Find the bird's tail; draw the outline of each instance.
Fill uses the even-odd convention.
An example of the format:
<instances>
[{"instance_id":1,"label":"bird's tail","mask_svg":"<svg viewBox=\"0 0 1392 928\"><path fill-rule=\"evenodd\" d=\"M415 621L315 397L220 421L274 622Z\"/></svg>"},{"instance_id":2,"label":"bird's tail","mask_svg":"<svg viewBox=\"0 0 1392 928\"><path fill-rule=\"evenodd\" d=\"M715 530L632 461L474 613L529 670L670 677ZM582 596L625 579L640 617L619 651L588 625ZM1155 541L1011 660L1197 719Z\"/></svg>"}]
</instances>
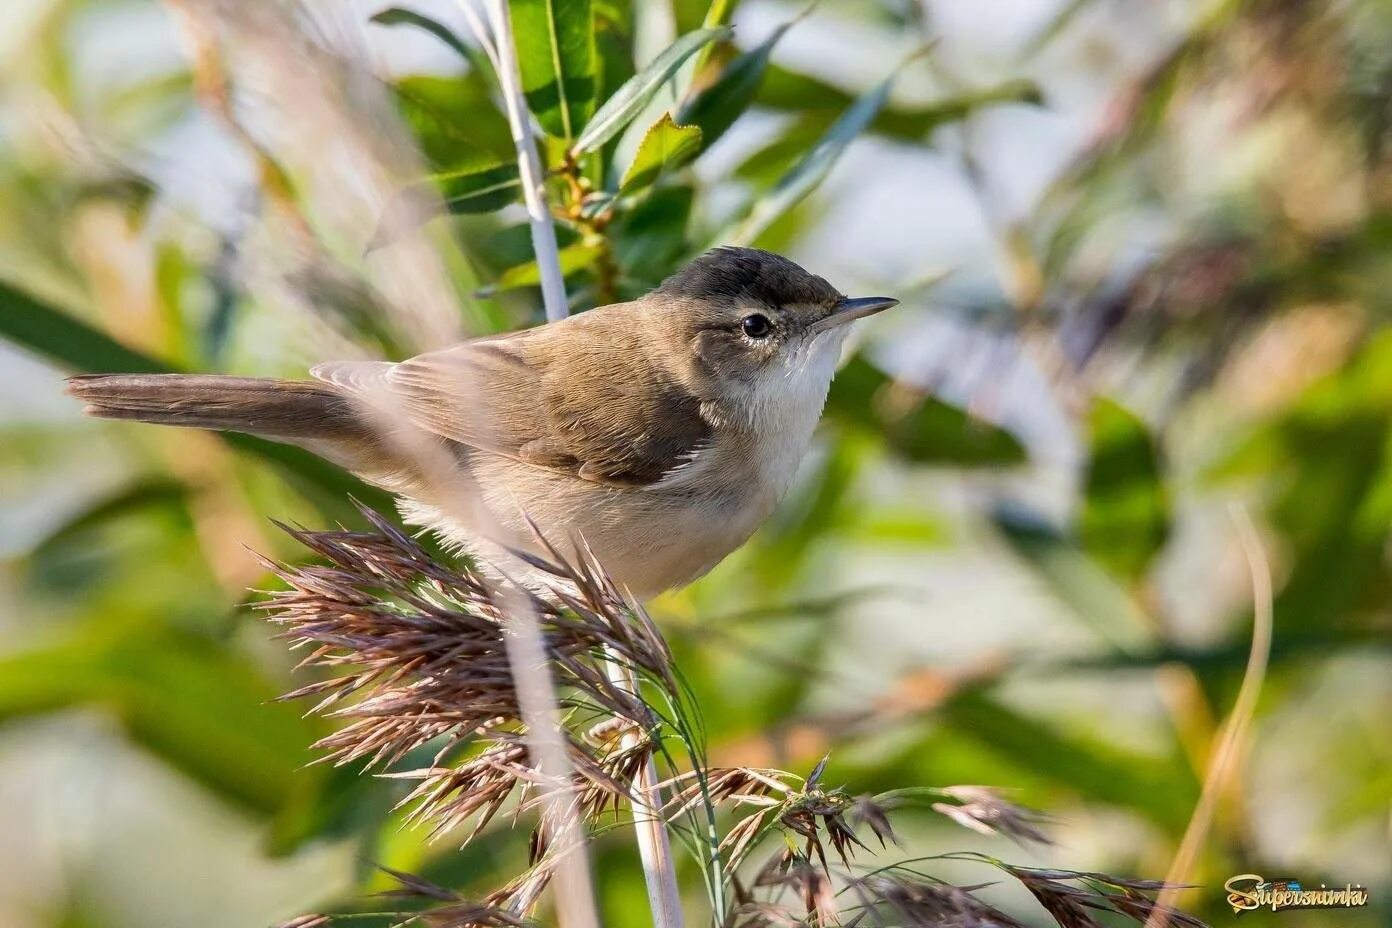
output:
<instances>
[{"instance_id":1,"label":"bird's tail","mask_svg":"<svg viewBox=\"0 0 1392 928\"><path fill-rule=\"evenodd\" d=\"M365 437L369 431L351 399L330 386L309 381L295 381L211 375L156 374L81 375L67 380L67 393L87 403L85 412L92 416L204 429L241 432L293 443L323 440L356 440Z\"/></svg>"}]
</instances>

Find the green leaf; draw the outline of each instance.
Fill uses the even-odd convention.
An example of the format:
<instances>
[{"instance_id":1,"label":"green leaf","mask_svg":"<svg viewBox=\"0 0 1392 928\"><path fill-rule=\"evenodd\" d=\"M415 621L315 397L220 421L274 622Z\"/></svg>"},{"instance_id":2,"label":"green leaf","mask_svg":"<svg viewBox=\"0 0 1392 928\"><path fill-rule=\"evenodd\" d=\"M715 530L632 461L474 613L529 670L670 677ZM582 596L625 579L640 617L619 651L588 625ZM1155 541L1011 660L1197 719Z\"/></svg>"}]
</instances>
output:
<instances>
[{"instance_id":1,"label":"green leaf","mask_svg":"<svg viewBox=\"0 0 1392 928\"><path fill-rule=\"evenodd\" d=\"M490 88L480 75L472 73L461 78L418 75L401 79L392 87L398 108L430 165L436 170L447 171L465 164L494 163L510 159L515 153L509 126L490 96Z\"/></svg>"},{"instance_id":2,"label":"green leaf","mask_svg":"<svg viewBox=\"0 0 1392 928\"><path fill-rule=\"evenodd\" d=\"M619 218L614 226L616 251L626 279L634 281L641 290L631 295L640 296L674 270L681 257L687 252L687 229L692 211L694 196L693 187L685 185L667 185L653 190Z\"/></svg>"},{"instance_id":3,"label":"green leaf","mask_svg":"<svg viewBox=\"0 0 1392 928\"><path fill-rule=\"evenodd\" d=\"M594 110L596 90L596 52L594 20L590 0L511 0L509 6L524 91L530 109L547 133L570 142L579 133Z\"/></svg>"},{"instance_id":4,"label":"green leaf","mask_svg":"<svg viewBox=\"0 0 1392 928\"><path fill-rule=\"evenodd\" d=\"M321 729L290 706L271 704L276 690L250 665L203 640L147 633L138 640L117 642L80 640L41 650L19 652L0 659L0 720L83 706L103 706L115 713L131 738L160 758L225 799L251 811L270 814L285 804L298 768L310 759L306 748L321 734Z\"/></svg>"},{"instance_id":5,"label":"green leaf","mask_svg":"<svg viewBox=\"0 0 1392 928\"><path fill-rule=\"evenodd\" d=\"M765 145L752 151L734 170L735 177L749 182L760 189L771 187L781 176L789 171L805 153L811 149L825 130L825 124L814 118L805 117L794 121L769 140Z\"/></svg>"},{"instance_id":6,"label":"green leaf","mask_svg":"<svg viewBox=\"0 0 1392 928\"><path fill-rule=\"evenodd\" d=\"M1193 646L1159 641L1146 648L1128 653L1114 652L1076 656L1063 656L1031 661L1028 673L1074 677L1081 671L1102 673L1150 670L1170 664L1185 664L1202 677L1239 678L1250 654L1251 644L1248 630L1241 627L1214 645ZM1314 660L1358 653L1392 657L1392 638L1377 629L1352 629L1345 627L1291 632L1283 629L1273 640L1269 663L1272 672L1287 666L1297 668Z\"/></svg>"},{"instance_id":7,"label":"green leaf","mask_svg":"<svg viewBox=\"0 0 1392 928\"><path fill-rule=\"evenodd\" d=\"M694 126L676 124L670 113L664 115L646 131L632 163L625 173L620 185L620 193L631 193L654 183L662 174L680 167L697 155L702 148L702 130Z\"/></svg>"},{"instance_id":8,"label":"green leaf","mask_svg":"<svg viewBox=\"0 0 1392 928\"><path fill-rule=\"evenodd\" d=\"M571 149L572 156L577 156L597 149L623 130L644 108L661 86L669 80L685 60L707 43L730 35L731 31L727 26L715 29L703 29L683 35L654 59L650 64L620 87L600 108Z\"/></svg>"},{"instance_id":9,"label":"green leaf","mask_svg":"<svg viewBox=\"0 0 1392 928\"><path fill-rule=\"evenodd\" d=\"M943 711L945 725L960 734L978 742L981 746L1064 789L1113 806L1135 810L1174 835L1184 830L1199 790L1188 765L1175 755L1147 756L1119 746L1103 738L1065 730L1038 715L1023 715L979 690L969 690L948 702Z\"/></svg>"},{"instance_id":10,"label":"green leaf","mask_svg":"<svg viewBox=\"0 0 1392 928\"><path fill-rule=\"evenodd\" d=\"M523 222L481 235L471 241L471 258L484 273L484 279L495 279L508 269L528 262L534 255L530 223ZM558 246L563 249L579 240L579 235L567 226L558 224L556 231Z\"/></svg>"},{"instance_id":11,"label":"green leaf","mask_svg":"<svg viewBox=\"0 0 1392 928\"><path fill-rule=\"evenodd\" d=\"M446 209L452 214L464 214L490 212L520 199L521 183L516 162L508 162L481 168L466 169L434 175L428 180L437 186Z\"/></svg>"},{"instance_id":12,"label":"green leaf","mask_svg":"<svg viewBox=\"0 0 1392 928\"><path fill-rule=\"evenodd\" d=\"M1123 654L1133 654L1151 645L1153 637L1151 624L1125 591L1102 569L1076 546L1038 519L1022 512L1002 511L995 514L996 526L1012 549L1033 571L1047 589L1103 640Z\"/></svg>"},{"instance_id":13,"label":"green leaf","mask_svg":"<svg viewBox=\"0 0 1392 928\"><path fill-rule=\"evenodd\" d=\"M567 276L592 266L602 251L597 246L581 242L577 242L560 250L558 255L560 267L563 275ZM540 272L536 261L532 260L520 265L510 268L501 275L493 289L499 291L540 285Z\"/></svg>"},{"instance_id":14,"label":"green leaf","mask_svg":"<svg viewBox=\"0 0 1392 928\"><path fill-rule=\"evenodd\" d=\"M985 107L1011 104L1038 105L1044 100L1038 85L1026 79L1012 79L995 85L967 90L959 94L917 106L885 105L868 125L868 131L905 141L923 142L937 127L960 120ZM759 105L819 118L828 123L834 114L845 110L855 99L853 94L819 79L783 68L776 64L768 64L753 101Z\"/></svg>"},{"instance_id":15,"label":"green leaf","mask_svg":"<svg viewBox=\"0 0 1392 928\"><path fill-rule=\"evenodd\" d=\"M849 143L865 129L887 100L894 80L892 75L857 101L837 120L802 161L780 179L769 194L756 201L746 219L723 239L734 244L749 245L756 241L760 234L823 182Z\"/></svg>"},{"instance_id":16,"label":"green leaf","mask_svg":"<svg viewBox=\"0 0 1392 928\"><path fill-rule=\"evenodd\" d=\"M1123 579L1134 582L1142 577L1168 537L1170 520L1169 500L1162 478L1158 448L1144 423L1124 408L1100 397L1094 405L1089 418L1091 455L1085 482L1084 503L1079 524L1080 545L1091 557Z\"/></svg>"},{"instance_id":17,"label":"green leaf","mask_svg":"<svg viewBox=\"0 0 1392 928\"><path fill-rule=\"evenodd\" d=\"M884 401L894 386L889 377L865 358L857 356L846 363L833 380L826 407L826 417L847 429L873 432L881 436L890 451L914 463L965 466L1005 466L1023 462L1026 457L1024 446L1007 431L971 417L959 409L930 397L907 396L908 403L888 403Z\"/></svg>"},{"instance_id":18,"label":"green leaf","mask_svg":"<svg viewBox=\"0 0 1392 928\"><path fill-rule=\"evenodd\" d=\"M50 527L46 533L34 541L30 549L33 554L41 555L44 549L54 547L94 527L123 515L150 507L184 502L187 491L186 485L173 480L159 478L140 480L93 499L72 515Z\"/></svg>"},{"instance_id":19,"label":"green leaf","mask_svg":"<svg viewBox=\"0 0 1392 928\"><path fill-rule=\"evenodd\" d=\"M521 183L515 161L460 168L432 175L401 190L384 211L367 249L371 251L391 243L404 234L440 215L447 213L456 215L492 212L520 199Z\"/></svg>"},{"instance_id":20,"label":"green leaf","mask_svg":"<svg viewBox=\"0 0 1392 928\"><path fill-rule=\"evenodd\" d=\"M725 66L716 80L684 101L677 116L678 122L699 127L702 133L702 149L707 148L723 135L753 101L762 81L774 47L796 20L780 25L770 37L754 49L736 57Z\"/></svg>"},{"instance_id":21,"label":"green leaf","mask_svg":"<svg viewBox=\"0 0 1392 928\"><path fill-rule=\"evenodd\" d=\"M871 744L846 746L834 753L831 776L854 792L889 792L913 798L918 792L903 784L980 782L1008 784L1017 802L1046 808L1071 796L1135 812L1174 835L1183 830L1200 788L1187 764L1174 746L1143 752L1079 726L1066 726L1040 712L1022 713L979 684L958 692L932 713L889 737L875 735Z\"/></svg>"},{"instance_id":22,"label":"green leaf","mask_svg":"<svg viewBox=\"0 0 1392 928\"><path fill-rule=\"evenodd\" d=\"M57 360L67 366L86 372L158 373L170 372L171 368L163 363L126 347L74 317L45 304L28 294L0 280L0 335L17 344Z\"/></svg>"},{"instance_id":23,"label":"green leaf","mask_svg":"<svg viewBox=\"0 0 1392 928\"><path fill-rule=\"evenodd\" d=\"M1266 519L1282 538L1288 572L1274 604L1283 634L1325 628L1380 627L1392 586L1387 553L1388 525L1392 523L1392 332L1384 330L1369 338L1346 365L1310 386L1294 404L1240 443L1215 476L1262 475L1274 485Z\"/></svg>"},{"instance_id":24,"label":"green leaf","mask_svg":"<svg viewBox=\"0 0 1392 928\"><path fill-rule=\"evenodd\" d=\"M0 281L0 336L76 371L88 373L166 373L174 370L171 366L120 345L104 333ZM391 496L376 488L368 486L345 472L302 449L236 433L222 433L225 442L271 461L285 476L329 514L342 515L357 523L347 499L349 495L379 510L391 510Z\"/></svg>"},{"instance_id":25,"label":"green leaf","mask_svg":"<svg viewBox=\"0 0 1392 928\"><path fill-rule=\"evenodd\" d=\"M411 26L428 32L456 52L478 70L483 70L477 51L462 41L448 28L436 20L412 10L399 7L390 7L373 15L370 21L386 26Z\"/></svg>"}]
</instances>

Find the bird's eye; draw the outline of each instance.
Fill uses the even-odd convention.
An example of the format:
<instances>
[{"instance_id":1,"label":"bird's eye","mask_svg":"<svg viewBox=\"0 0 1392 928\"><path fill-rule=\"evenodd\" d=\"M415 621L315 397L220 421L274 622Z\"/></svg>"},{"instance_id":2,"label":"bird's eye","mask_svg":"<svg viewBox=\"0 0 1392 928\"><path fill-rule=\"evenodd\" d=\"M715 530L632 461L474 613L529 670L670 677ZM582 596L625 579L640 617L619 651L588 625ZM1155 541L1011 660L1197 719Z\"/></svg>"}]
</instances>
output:
<instances>
[{"instance_id":1,"label":"bird's eye","mask_svg":"<svg viewBox=\"0 0 1392 928\"><path fill-rule=\"evenodd\" d=\"M756 313L745 317L741 323L744 334L749 338L760 339L770 334L772 327L769 319L763 314Z\"/></svg>"}]
</instances>

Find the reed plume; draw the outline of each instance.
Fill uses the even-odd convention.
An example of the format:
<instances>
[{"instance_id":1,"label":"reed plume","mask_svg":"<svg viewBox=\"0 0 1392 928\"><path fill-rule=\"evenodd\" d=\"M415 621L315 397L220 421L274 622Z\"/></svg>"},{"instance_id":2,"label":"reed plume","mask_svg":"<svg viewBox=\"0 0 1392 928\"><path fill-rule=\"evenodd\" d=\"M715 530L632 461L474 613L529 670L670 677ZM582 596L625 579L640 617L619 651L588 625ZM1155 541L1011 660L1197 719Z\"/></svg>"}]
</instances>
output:
<instances>
[{"instance_id":1,"label":"reed plume","mask_svg":"<svg viewBox=\"0 0 1392 928\"><path fill-rule=\"evenodd\" d=\"M298 666L324 675L283 697L314 700L311 710L338 722L339 727L315 745L325 763L348 765L413 784L399 806L407 823L431 829L434 837L467 845L500 818L532 828L527 869L480 898L470 898L414 875L389 871L398 886L387 896L416 902L398 913L396 923L453 928L492 928L530 924L556 871L555 830L573 821L591 837L624 814L652 816L681 838L705 871L714 924L731 928L850 925L1020 928L1020 923L976 896L981 886L955 886L904 862L884 866L878 858L898 843L890 818L903 805L922 804L975 831L1044 845L1048 819L987 787L906 788L862 797L824 782L826 758L805 776L770 768L710 766L700 736L699 711L682 685L665 639L642 607L622 594L588 553L569 561L543 542L548 559L520 555L552 580L539 589L514 586L471 563L444 563L379 515L364 508L371 531L287 531L320 559L318 564L267 564L287 585L262 604L281 636L306 654ZM991 867L1024 885L1060 928L1101 928L1095 913L1112 913L1142 923L1158 914L1181 928L1200 928L1192 917L1159 907L1151 897L1163 884L1089 872L1018 867L980 854L942 855ZM508 613L520 596L536 617L547 663L560 692L559 736L570 759L570 777L545 803L507 653ZM320 928L336 918L322 913L287 922L282 928ZM640 775L656 762L667 777L635 793ZM405 764L429 749L429 763ZM557 816L556 792L568 803Z\"/></svg>"}]
</instances>

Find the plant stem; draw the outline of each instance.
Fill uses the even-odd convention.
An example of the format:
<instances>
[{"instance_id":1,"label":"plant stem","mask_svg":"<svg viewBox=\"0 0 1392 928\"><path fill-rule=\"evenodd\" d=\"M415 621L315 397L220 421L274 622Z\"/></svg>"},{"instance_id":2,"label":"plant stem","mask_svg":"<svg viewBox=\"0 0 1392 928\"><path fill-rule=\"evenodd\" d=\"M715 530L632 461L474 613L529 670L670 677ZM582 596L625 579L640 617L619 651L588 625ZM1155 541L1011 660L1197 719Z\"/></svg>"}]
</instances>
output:
<instances>
[{"instance_id":1,"label":"plant stem","mask_svg":"<svg viewBox=\"0 0 1392 928\"><path fill-rule=\"evenodd\" d=\"M1273 599L1270 569L1260 538L1245 509L1235 502L1229 505L1239 542L1247 561L1253 594L1253 631L1248 659L1236 699L1213 748L1199 798L1156 902L1143 928L1163 928L1167 921L1167 910L1172 908L1207 837L1219 800L1238 770L1267 670L1273 635Z\"/></svg>"},{"instance_id":2,"label":"plant stem","mask_svg":"<svg viewBox=\"0 0 1392 928\"><path fill-rule=\"evenodd\" d=\"M522 717L526 727L526 741L549 813L542 821L550 823L546 837L556 858L554 891L558 922L561 928L600 928L581 819L574 797L567 788L571 780L571 766L562 732L555 687L537 617L526 598L519 590L505 589L499 592L505 604L508 625L505 643Z\"/></svg>"},{"instance_id":3,"label":"plant stem","mask_svg":"<svg viewBox=\"0 0 1392 928\"><path fill-rule=\"evenodd\" d=\"M647 889L654 928L683 928L683 918L672 853L665 822L660 811L661 800L655 763L650 757L634 778L631 802L634 815L634 826ZM611 649L607 654L606 668L609 678L616 685L636 695L639 691L636 675ZM625 749L636 745L644 734L636 729L632 729L623 735L620 745Z\"/></svg>"},{"instance_id":4,"label":"plant stem","mask_svg":"<svg viewBox=\"0 0 1392 928\"><path fill-rule=\"evenodd\" d=\"M548 321L556 321L569 315L554 226L546 202L543 173L521 84L520 75L506 0L489 0L487 5L499 66L498 75L517 156L519 171L540 279L544 307Z\"/></svg>"}]
</instances>

